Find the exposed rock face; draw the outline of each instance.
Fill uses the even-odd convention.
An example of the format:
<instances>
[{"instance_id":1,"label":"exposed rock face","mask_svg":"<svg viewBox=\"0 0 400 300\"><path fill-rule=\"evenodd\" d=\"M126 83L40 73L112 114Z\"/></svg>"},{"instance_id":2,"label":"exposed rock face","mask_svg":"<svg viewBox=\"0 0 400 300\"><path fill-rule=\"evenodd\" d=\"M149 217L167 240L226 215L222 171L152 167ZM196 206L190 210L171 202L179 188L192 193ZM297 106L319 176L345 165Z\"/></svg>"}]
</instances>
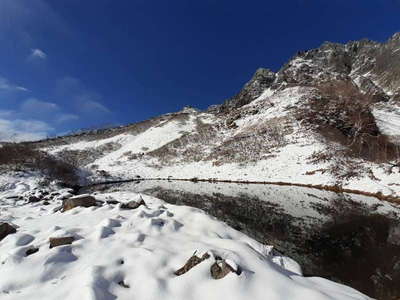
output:
<instances>
[{"instance_id":1,"label":"exposed rock face","mask_svg":"<svg viewBox=\"0 0 400 300\"><path fill-rule=\"evenodd\" d=\"M344 44L326 42L316 49L298 52L295 56L276 73L266 69L259 69L252 78L237 95L229 99L219 107L219 111L225 111L238 108L249 103L261 95L264 90L268 88L274 90L281 89L291 86L313 86L332 81L348 81L353 82L364 92L373 95L376 101L387 101L391 99L400 99L400 33L396 33L385 44L365 39Z\"/></svg>"},{"instance_id":2,"label":"exposed rock face","mask_svg":"<svg viewBox=\"0 0 400 300\"><path fill-rule=\"evenodd\" d=\"M49 247L51 248L64 245L72 244L73 240L74 242L74 237L70 236L71 237L54 237L49 239L50 246Z\"/></svg>"},{"instance_id":3,"label":"exposed rock face","mask_svg":"<svg viewBox=\"0 0 400 300\"><path fill-rule=\"evenodd\" d=\"M7 223L0 223L0 241L4 239L7 235L11 234L16 233L16 229L14 227Z\"/></svg>"},{"instance_id":4,"label":"exposed rock face","mask_svg":"<svg viewBox=\"0 0 400 300\"><path fill-rule=\"evenodd\" d=\"M178 269L174 274L178 276L179 276L184 274L194 267L210 257L211 256L207 253L204 253L201 258L197 257L195 254L191 257L189 259L182 268Z\"/></svg>"},{"instance_id":5,"label":"exposed rock face","mask_svg":"<svg viewBox=\"0 0 400 300\"><path fill-rule=\"evenodd\" d=\"M89 195L80 195L82 196L78 196L74 197L64 200L63 205L63 211L66 211L72 209L76 207L87 207L96 206L96 199L93 197Z\"/></svg>"},{"instance_id":6,"label":"exposed rock face","mask_svg":"<svg viewBox=\"0 0 400 300\"><path fill-rule=\"evenodd\" d=\"M259 68L255 73L250 81L246 83L242 90L235 96L229 99L223 104L219 107L220 111L226 111L231 109L240 107L249 103L258 97L262 94L264 90L271 86L275 79L276 74L269 69Z\"/></svg>"}]
</instances>

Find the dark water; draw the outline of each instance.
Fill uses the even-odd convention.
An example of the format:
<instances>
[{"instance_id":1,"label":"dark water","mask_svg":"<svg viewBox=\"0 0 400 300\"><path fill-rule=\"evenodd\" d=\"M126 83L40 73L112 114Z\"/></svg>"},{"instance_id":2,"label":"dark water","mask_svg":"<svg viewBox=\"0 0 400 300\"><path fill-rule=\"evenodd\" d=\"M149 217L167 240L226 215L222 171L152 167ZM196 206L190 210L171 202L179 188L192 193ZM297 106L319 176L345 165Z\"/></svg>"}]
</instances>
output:
<instances>
[{"instance_id":1,"label":"dark water","mask_svg":"<svg viewBox=\"0 0 400 300\"><path fill-rule=\"evenodd\" d=\"M110 186L100 186L96 189L117 190L129 190L155 196L171 204L186 205L202 209L238 230L243 232L262 243L274 245L277 250L299 262L306 276L322 276L353 287L370 296L379 299L400 299L400 236L394 235L396 226L400 226L398 220L400 208L373 198L358 195L340 194L307 188L264 185L253 185L156 181L142 181L138 183L115 184Z\"/></svg>"}]
</instances>

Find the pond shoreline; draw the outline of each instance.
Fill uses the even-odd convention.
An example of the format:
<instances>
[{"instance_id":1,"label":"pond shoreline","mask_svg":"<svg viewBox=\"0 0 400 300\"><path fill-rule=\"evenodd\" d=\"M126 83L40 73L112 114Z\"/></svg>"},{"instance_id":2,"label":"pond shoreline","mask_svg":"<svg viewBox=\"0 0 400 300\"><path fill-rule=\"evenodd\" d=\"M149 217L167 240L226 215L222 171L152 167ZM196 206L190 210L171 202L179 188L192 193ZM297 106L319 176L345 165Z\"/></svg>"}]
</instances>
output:
<instances>
[{"instance_id":1,"label":"pond shoreline","mask_svg":"<svg viewBox=\"0 0 400 300\"><path fill-rule=\"evenodd\" d=\"M79 190L81 189L93 187L101 185L106 185L113 184L134 182L145 181L178 181L191 182L224 183L247 184L273 185L282 186L290 186L303 187L320 190L329 191L337 193L343 193L367 196L376 198L382 201L386 201L395 204L400 204L400 197L397 197L389 195L385 195L380 192L375 193L352 189L344 188L340 186L336 185L328 185L308 184L287 182L275 181L246 181L234 180L212 179L190 178L134 178L136 179L131 179L113 180L93 183L88 185L80 186Z\"/></svg>"}]
</instances>

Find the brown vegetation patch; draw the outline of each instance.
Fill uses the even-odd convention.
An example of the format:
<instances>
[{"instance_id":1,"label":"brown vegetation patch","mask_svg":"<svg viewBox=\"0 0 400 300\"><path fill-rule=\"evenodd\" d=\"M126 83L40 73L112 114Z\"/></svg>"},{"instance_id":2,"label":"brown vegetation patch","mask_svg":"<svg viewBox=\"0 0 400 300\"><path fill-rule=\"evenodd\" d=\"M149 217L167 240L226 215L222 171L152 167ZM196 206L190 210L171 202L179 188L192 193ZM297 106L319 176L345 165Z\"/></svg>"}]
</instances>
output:
<instances>
[{"instance_id":1,"label":"brown vegetation patch","mask_svg":"<svg viewBox=\"0 0 400 300\"><path fill-rule=\"evenodd\" d=\"M347 156L353 157L357 157L376 162L385 162L396 159L400 159L400 151L399 147L390 142L387 136L383 135L380 131L371 112L370 107L377 100L371 95L362 93L355 85L347 81L338 81L322 84L316 87L320 95L314 98L309 101L308 105L298 110L297 115L297 120L303 120L324 137L331 141L337 142L345 146L347 150Z\"/></svg>"},{"instance_id":2,"label":"brown vegetation patch","mask_svg":"<svg viewBox=\"0 0 400 300\"><path fill-rule=\"evenodd\" d=\"M8 143L0 147L0 167L7 170L23 170L27 169L41 172L44 175L53 180L58 180L70 185L77 185L79 181L79 177L77 174L77 166L59 159L43 151L37 150L27 144L19 143Z\"/></svg>"},{"instance_id":3,"label":"brown vegetation patch","mask_svg":"<svg viewBox=\"0 0 400 300\"><path fill-rule=\"evenodd\" d=\"M121 148L121 145L118 143L110 143L112 142L98 146L81 150L71 150L67 149L57 152L57 156L61 158L66 162L73 165L79 165L83 166L91 163L108 153L115 151Z\"/></svg>"}]
</instances>

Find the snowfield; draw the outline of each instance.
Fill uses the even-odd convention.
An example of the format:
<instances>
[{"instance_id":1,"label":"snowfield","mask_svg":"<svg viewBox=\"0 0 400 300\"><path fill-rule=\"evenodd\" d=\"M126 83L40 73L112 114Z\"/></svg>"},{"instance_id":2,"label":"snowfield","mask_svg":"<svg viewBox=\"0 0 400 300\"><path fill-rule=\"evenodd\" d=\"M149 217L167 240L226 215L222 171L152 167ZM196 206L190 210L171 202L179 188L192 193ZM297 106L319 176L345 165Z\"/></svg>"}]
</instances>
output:
<instances>
[{"instance_id":1,"label":"snowfield","mask_svg":"<svg viewBox=\"0 0 400 300\"><path fill-rule=\"evenodd\" d=\"M13 191L3 191L0 195L0 221L9 223L17 227L17 233L9 235L0 242L0 299L72 299L110 300L115 299L169 299L173 300L208 299L370 299L353 289L322 278L301 276L301 267L290 258L282 256L270 246L261 244L201 211L191 207L170 205L159 199L130 192L115 192L96 195L96 199L102 201L113 199L123 202L143 198L146 205L133 210L124 210L118 205L105 204L88 208L78 207L65 212L52 212L59 203L53 202L45 206L40 202L26 205L22 201L4 198ZM195 253L199 257L208 252L210 257L180 276L173 274ZM233 271L220 279L214 279L209 271L217 259L225 261ZM73 244L49 248L49 238L70 236L74 238ZM38 247L37 252L27 256L27 251Z\"/></svg>"}]
</instances>

